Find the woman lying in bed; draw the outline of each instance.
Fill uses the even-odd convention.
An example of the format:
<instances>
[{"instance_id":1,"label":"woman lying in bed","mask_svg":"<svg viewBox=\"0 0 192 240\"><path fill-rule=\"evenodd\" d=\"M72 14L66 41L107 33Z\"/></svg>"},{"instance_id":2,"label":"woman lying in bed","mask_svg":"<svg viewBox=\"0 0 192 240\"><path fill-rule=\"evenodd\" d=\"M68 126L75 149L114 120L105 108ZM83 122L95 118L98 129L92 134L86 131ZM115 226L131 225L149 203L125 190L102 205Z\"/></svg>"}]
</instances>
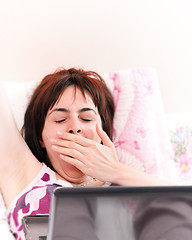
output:
<instances>
[{"instance_id":1,"label":"woman lying in bed","mask_svg":"<svg viewBox=\"0 0 192 240\"><path fill-rule=\"evenodd\" d=\"M33 94L25 114L24 125L22 130L24 139L17 128L16 124L10 111L9 104L2 87L0 89L0 152L1 156L0 161L0 186L6 207L8 208L8 218L11 230L17 239L23 239L23 232L21 220L24 215L49 214L50 197L52 192L55 187L60 186L70 187L75 186L105 186L107 182L125 186L136 185L164 185L169 183L162 180L137 171L134 169L119 162L112 141L112 136L114 109L113 98L102 78L96 72L89 72L79 69L67 69L58 71L45 77L36 89Z\"/></svg>"}]
</instances>

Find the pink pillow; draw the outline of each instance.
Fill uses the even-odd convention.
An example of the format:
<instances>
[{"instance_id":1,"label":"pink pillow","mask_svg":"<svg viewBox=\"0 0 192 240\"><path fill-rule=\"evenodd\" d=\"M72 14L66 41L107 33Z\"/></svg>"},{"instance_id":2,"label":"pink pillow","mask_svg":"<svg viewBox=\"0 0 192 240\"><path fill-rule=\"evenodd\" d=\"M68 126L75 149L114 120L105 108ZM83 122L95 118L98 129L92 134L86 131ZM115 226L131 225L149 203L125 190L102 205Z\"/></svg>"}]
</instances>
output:
<instances>
[{"instance_id":1,"label":"pink pillow","mask_svg":"<svg viewBox=\"0 0 192 240\"><path fill-rule=\"evenodd\" d=\"M120 162L133 166L138 169L150 174L164 178L175 180L175 172L174 165L171 159L172 157L172 148L168 131L165 122L163 104L158 84L157 75L154 69L148 68L150 69L135 69L103 74L102 75L109 86L113 94L115 102L116 110L114 122L114 142Z\"/></svg>"}]
</instances>

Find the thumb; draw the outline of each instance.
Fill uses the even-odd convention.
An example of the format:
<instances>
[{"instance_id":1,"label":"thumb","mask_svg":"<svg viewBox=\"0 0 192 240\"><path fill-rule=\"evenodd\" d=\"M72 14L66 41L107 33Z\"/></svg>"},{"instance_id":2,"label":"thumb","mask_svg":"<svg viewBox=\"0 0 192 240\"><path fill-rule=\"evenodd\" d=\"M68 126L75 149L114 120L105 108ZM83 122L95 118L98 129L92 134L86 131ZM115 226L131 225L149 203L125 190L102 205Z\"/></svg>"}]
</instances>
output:
<instances>
[{"instance_id":1,"label":"thumb","mask_svg":"<svg viewBox=\"0 0 192 240\"><path fill-rule=\"evenodd\" d=\"M105 146L111 147L115 147L114 146L112 142L108 136L104 130L103 132L103 130L99 124L96 125L96 130L98 134L101 139L101 140Z\"/></svg>"}]
</instances>

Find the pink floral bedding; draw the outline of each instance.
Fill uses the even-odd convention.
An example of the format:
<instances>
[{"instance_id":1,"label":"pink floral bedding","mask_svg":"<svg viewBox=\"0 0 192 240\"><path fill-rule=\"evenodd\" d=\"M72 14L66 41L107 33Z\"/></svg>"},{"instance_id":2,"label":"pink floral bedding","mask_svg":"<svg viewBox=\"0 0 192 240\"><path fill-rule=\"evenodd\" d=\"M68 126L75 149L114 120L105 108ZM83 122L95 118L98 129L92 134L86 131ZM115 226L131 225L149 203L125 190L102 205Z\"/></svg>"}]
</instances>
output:
<instances>
[{"instance_id":1,"label":"pink floral bedding","mask_svg":"<svg viewBox=\"0 0 192 240\"><path fill-rule=\"evenodd\" d=\"M116 109L114 125L114 142L120 161L144 171L150 174L169 179L175 179L176 175L175 176L174 165L172 159L173 153L168 130L166 126L162 98L159 89L156 71L150 68L148 69L135 69L103 74L103 77L112 91L114 97ZM173 168L173 172L169 170Z\"/></svg>"}]
</instances>

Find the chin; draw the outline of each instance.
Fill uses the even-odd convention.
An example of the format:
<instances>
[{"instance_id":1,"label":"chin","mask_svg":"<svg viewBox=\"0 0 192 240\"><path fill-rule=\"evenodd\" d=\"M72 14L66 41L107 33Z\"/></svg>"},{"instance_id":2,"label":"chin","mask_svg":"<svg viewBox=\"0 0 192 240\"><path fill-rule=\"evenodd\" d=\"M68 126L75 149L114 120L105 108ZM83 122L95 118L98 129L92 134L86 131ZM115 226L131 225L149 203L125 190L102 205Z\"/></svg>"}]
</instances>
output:
<instances>
[{"instance_id":1,"label":"chin","mask_svg":"<svg viewBox=\"0 0 192 240\"><path fill-rule=\"evenodd\" d=\"M77 168L74 166L68 163L64 162L63 164L62 162L62 170L57 172L60 172L60 176L61 175L68 180L71 181L80 179L85 176L85 174Z\"/></svg>"}]
</instances>

